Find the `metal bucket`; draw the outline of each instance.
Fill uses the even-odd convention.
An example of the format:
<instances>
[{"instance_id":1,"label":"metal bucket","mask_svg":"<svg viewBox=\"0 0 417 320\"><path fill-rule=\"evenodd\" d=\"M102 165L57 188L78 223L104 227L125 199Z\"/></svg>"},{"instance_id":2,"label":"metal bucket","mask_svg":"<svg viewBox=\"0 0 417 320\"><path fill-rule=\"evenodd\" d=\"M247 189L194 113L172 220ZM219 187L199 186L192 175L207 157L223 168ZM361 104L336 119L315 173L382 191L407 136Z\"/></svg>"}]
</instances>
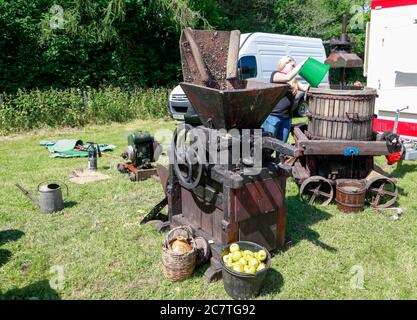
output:
<instances>
[{"instance_id":1,"label":"metal bucket","mask_svg":"<svg viewBox=\"0 0 417 320\"><path fill-rule=\"evenodd\" d=\"M64 209L64 204L61 185L57 183L59 181L53 180L49 180L44 182L43 182L38 185L39 199L39 207L41 212L50 214L56 212L60 211ZM65 183L61 183L66 187L67 195L69 194L68 187Z\"/></svg>"},{"instance_id":2,"label":"metal bucket","mask_svg":"<svg viewBox=\"0 0 417 320\"><path fill-rule=\"evenodd\" d=\"M365 203L365 199L367 187L365 182L361 180L338 180L336 186L336 200L338 209L343 212L350 213L355 213L360 212L364 210Z\"/></svg>"}]
</instances>

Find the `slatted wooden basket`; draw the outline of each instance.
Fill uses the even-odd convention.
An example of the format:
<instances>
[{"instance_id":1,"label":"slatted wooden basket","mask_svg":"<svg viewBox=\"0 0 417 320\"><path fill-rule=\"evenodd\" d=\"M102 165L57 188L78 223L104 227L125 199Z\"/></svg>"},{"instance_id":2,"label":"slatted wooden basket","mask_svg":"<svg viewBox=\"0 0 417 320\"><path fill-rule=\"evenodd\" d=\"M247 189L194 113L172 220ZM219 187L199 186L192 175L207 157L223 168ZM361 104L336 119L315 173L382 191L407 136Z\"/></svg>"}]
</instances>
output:
<instances>
[{"instance_id":1,"label":"slatted wooden basket","mask_svg":"<svg viewBox=\"0 0 417 320\"><path fill-rule=\"evenodd\" d=\"M168 279L175 282L178 281L182 281L190 278L196 266L197 251L192 229L188 226L181 226L171 230L168 235L164 243L162 250L162 256L163 268L164 276ZM184 237L190 244L192 248L191 252L182 253L178 253L174 252L171 248L171 243L177 239L178 235Z\"/></svg>"}]
</instances>

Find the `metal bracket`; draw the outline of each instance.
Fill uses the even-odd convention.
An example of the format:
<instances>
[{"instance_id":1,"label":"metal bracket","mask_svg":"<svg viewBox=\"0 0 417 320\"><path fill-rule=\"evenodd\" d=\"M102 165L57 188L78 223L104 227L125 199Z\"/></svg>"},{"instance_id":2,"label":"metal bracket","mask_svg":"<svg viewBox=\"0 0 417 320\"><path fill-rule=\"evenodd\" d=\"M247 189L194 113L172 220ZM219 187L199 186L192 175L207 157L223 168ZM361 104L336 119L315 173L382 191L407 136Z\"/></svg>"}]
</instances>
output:
<instances>
[{"instance_id":1,"label":"metal bracket","mask_svg":"<svg viewBox=\"0 0 417 320\"><path fill-rule=\"evenodd\" d=\"M346 156L359 156L359 148L355 147L349 147L351 148L346 148L344 154Z\"/></svg>"}]
</instances>

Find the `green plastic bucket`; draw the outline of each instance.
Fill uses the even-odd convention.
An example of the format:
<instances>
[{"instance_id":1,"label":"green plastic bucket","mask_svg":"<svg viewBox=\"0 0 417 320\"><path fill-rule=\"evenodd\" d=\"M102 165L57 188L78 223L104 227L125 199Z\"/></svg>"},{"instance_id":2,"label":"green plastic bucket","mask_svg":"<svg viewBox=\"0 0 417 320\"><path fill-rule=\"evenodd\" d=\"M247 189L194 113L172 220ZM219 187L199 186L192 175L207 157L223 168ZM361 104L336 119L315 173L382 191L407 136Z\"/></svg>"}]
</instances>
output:
<instances>
[{"instance_id":1,"label":"green plastic bucket","mask_svg":"<svg viewBox=\"0 0 417 320\"><path fill-rule=\"evenodd\" d=\"M303 66L300 70L299 74L312 86L314 87L318 87L321 82L330 69L330 65L324 64L310 57L307 60Z\"/></svg>"}]
</instances>

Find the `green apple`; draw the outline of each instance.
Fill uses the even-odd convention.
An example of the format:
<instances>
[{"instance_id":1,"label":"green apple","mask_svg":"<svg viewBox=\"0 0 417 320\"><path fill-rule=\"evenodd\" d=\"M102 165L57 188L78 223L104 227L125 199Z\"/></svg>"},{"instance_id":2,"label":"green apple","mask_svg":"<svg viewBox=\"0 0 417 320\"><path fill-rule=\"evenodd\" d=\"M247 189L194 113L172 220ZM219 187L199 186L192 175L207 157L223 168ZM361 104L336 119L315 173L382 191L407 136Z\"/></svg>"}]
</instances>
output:
<instances>
[{"instance_id":1,"label":"green apple","mask_svg":"<svg viewBox=\"0 0 417 320\"><path fill-rule=\"evenodd\" d=\"M231 253L233 253L241 250L240 249L240 248L238 244L236 243L233 244L229 246L231 247L229 249Z\"/></svg>"},{"instance_id":2,"label":"green apple","mask_svg":"<svg viewBox=\"0 0 417 320\"><path fill-rule=\"evenodd\" d=\"M243 265L247 265L247 260L243 257L241 258L240 258L238 262L242 265L245 266Z\"/></svg>"},{"instance_id":3,"label":"green apple","mask_svg":"<svg viewBox=\"0 0 417 320\"><path fill-rule=\"evenodd\" d=\"M244 265L243 269L244 267L244 273L249 273L249 267L250 269L249 265Z\"/></svg>"},{"instance_id":4,"label":"green apple","mask_svg":"<svg viewBox=\"0 0 417 320\"><path fill-rule=\"evenodd\" d=\"M236 251L232 253L232 258L233 262L238 262L242 257L242 253L240 251Z\"/></svg>"},{"instance_id":5,"label":"green apple","mask_svg":"<svg viewBox=\"0 0 417 320\"><path fill-rule=\"evenodd\" d=\"M232 268L233 270L233 271L241 273L244 273L244 267L242 265L238 263L234 263Z\"/></svg>"},{"instance_id":6,"label":"green apple","mask_svg":"<svg viewBox=\"0 0 417 320\"><path fill-rule=\"evenodd\" d=\"M257 268L256 271L258 272L266 268L266 265L264 263L260 263Z\"/></svg>"},{"instance_id":7,"label":"green apple","mask_svg":"<svg viewBox=\"0 0 417 320\"><path fill-rule=\"evenodd\" d=\"M227 265L232 262L232 258L231 254L230 254L223 256L223 261L225 265Z\"/></svg>"},{"instance_id":8,"label":"green apple","mask_svg":"<svg viewBox=\"0 0 417 320\"><path fill-rule=\"evenodd\" d=\"M246 273L251 274L255 274L256 272L256 268L253 266L248 266Z\"/></svg>"},{"instance_id":9,"label":"green apple","mask_svg":"<svg viewBox=\"0 0 417 320\"><path fill-rule=\"evenodd\" d=\"M248 250L245 250L243 253L243 257L248 261L249 261L254 257L254 253Z\"/></svg>"},{"instance_id":10,"label":"green apple","mask_svg":"<svg viewBox=\"0 0 417 320\"><path fill-rule=\"evenodd\" d=\"M256 258L252 258L248 263L248 265L255 268L256 271L257 266L258 268L259 262Z\"/></svg>"},{"instance_id":11,"label":"green apple","mask_svg":"<svg viewBox=\"0 0 417 320\"><path fill-rule=\"evenodd\" d=\"M267 257L267 254L265 250L261 250L257 252L257 254L258 260L263 261L265 261Z\"/></svg>"}]
</instances>

